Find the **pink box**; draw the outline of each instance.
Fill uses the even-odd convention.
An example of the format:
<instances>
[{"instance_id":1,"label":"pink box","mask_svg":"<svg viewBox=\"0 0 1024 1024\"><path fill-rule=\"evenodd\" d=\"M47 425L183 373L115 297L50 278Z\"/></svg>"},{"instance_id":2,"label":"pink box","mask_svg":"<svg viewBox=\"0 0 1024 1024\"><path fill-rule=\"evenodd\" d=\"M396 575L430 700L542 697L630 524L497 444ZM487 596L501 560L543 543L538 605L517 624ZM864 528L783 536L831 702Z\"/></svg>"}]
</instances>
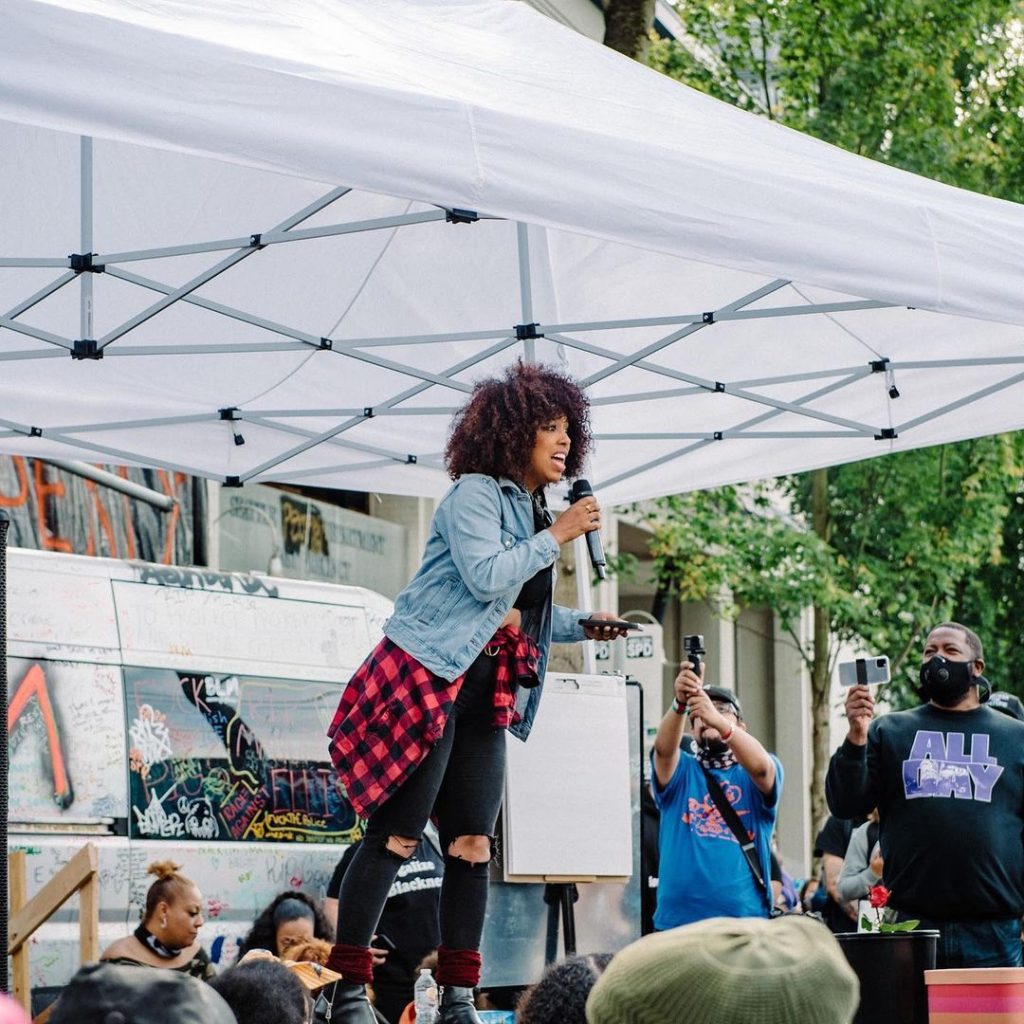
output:
<instances>
[{"instance_id":1,"label":"pink box","mask_svg":"<svg viewBox=\"0 0 1024 1024\"><path fill-rule=\"evenodd\" d=\"M929 970L924 972L928 998L929 1024L1024 1024L1024 968L975 968L963 969Z\"/></svg>"}]
</instances>

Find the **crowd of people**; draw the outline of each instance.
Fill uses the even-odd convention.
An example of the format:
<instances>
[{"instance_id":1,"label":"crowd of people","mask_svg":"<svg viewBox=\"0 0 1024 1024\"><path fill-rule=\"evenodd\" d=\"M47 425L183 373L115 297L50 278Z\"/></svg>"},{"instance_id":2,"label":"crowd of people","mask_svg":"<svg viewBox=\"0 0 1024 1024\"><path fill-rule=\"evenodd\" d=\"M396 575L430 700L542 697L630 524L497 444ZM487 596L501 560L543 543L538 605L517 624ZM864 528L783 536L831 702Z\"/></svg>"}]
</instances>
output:
<instances>
[{"instance_id":1,"label":"crowd of people","mask_svg":"<svg viewBox=\"0 0 1024 1024\"><path fill-rule=\"evenodd\" d=\"M326 909L309 893L282 892L257 917L235 964L216 974L201 945L202 893L171 863L157 863L139 927L77 976L58 1001L51 1022L195 1021L247 1024L410 1024L414 981L426 955L439 991L436 1024L482 1024L480 951L495 830L505 777L505 731L525 741L538 711L550 643L621 637L625 632L609 612L586 613L554 604L554 565L562 544L600 528L601 506L588 493L555 517L546 508L545 487L580 473L590 444L587 399L578 385L560 372L519 363L499 378L481 382L455 419L444 458L454 482L435 512L420 569L398 597L382 638L345 689L330 729L330 753L353 807L367 822L363 841L346 852L332 880ZM858 1004L858 982L832 933L857 928L856 901L883 882L898 920L913 917L939 932L938 966L1019 966L1024 903L1024 725L1011 700L988 705L981 640L965 626L947 622L932 629L923 648L920 707L876 717L871 687L855 684L846 695L847 736L828 767L827 796L833 815L818 839L822 876L797 890L772 847L784 767L750 730L736 693L709 683L698 657L683 662L653 746L649 814L661 816L657 845L644 859L644 882L657 877L649 934L617 953L573 957L555 965L517 1001L519 1024L643 1024L750 1021L849 1024ZM115 1019L113 1006L138 1008Z\"/></svg>"}]
</instances>

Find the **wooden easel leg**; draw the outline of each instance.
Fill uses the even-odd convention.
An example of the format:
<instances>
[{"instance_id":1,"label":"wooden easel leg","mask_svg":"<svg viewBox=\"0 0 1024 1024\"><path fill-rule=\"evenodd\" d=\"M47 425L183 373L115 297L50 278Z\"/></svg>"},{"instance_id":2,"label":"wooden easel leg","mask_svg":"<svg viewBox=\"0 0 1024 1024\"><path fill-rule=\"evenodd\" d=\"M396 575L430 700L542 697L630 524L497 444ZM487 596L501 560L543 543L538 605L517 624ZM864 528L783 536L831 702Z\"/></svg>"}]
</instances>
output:
<instances>
[{"instance_id":1,"label":"wooden easel leg","mask_svg":"<svg viewBox=\"0 0 1024 1024\"><path fill-rule=\"evenodd\" d=\"M27 902L27 872L25 851L17 850L9 853L8 862L10 893L10 909L12 919ZM31 991L29 953L28 943L23 943L12 956L13 996L27 1013L31 1013Z\"/></svg>"}]
</instances>

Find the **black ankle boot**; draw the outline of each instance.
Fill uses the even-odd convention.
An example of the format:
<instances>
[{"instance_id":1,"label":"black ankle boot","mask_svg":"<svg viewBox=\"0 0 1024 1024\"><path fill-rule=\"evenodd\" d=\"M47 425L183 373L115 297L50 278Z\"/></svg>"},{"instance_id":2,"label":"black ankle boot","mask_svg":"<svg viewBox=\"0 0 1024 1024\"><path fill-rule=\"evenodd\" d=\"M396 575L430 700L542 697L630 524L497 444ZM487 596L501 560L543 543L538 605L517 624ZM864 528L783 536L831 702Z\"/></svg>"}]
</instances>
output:
<instances>
[{"instance_id":1,"label":"black ankle boot","mask_svg":"<svg viewBox=\"0 0 1024 1024\"><path fill-rule=\"evenodd\" d=\"M321 1016L317 1015L316 1020L331 1024L377 1024L377 1018L367 997L365 984L337 981L329 1004Z\"/></svg>"},{"instance_id":2,"label":"black ankle boot","mask_svg":"<svg viewBox=\"0 0 1024 1024\"><path fill-rule=\"evenodd\" d=\"M473 989L468 987L450 986L442 986L437 1024L483 1024L474 1007Z\"/></svg>"}]
</instances>

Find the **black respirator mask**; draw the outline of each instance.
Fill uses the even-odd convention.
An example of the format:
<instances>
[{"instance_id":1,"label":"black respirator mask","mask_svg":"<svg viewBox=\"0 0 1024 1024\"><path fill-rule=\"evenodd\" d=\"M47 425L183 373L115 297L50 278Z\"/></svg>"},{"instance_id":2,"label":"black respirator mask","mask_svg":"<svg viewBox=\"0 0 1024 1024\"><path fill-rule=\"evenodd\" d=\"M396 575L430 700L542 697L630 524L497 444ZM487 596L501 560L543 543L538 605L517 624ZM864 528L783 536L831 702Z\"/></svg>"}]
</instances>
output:
<instances>
[{"instance_id":1,"label":"black respirator mask","mask_svg":"<svg viewBox=\"0 0 1024 1024\"><path fill-rule=\"evenodd\" d=\"M925 699L944 707L953 707L965 696L972 685L977 685L987 691L989 686L984 678L973 674L973 661L968 662L952 661L935 654L922 665L920 672L920 695Z\"/></svg>"}]
</instances>

